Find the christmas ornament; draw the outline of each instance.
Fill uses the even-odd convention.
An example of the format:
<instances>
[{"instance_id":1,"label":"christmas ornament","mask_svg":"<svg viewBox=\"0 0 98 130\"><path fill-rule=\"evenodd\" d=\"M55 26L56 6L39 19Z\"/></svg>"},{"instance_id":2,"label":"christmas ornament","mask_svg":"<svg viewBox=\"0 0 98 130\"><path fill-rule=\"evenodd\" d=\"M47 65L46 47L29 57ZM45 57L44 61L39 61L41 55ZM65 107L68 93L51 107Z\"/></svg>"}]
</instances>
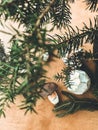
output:
<instances>
[{"instance_id":1,"label":"christmas ornament","mask_svg":"<svg viewBox=\"0 0 98 130\"><path fill-rule=\"evenodd\" d=\"M48 95L48 98L51 103L55 105L58 103L59 103L59 99L58 95L56 91L55 91L50 95Z\"/></svg>"},{"instance_id":2,"label":"christmas ornament","mask_svg":"<svg viewBox=\"0 0 98 130\"><path fill-rule=\"evenodd\" d=\"M48 61L49 57L49 53L47 52L45 52L42 56L43 61Z\"/></svg>"},{"instance_id":3,"label":"christmas ornament","mask_svg":"<svg viewBox=\"0 0 98 130\"><path fill-rule=\"evenodd\" d=\"M91 81L89 77L85 71L79 70L74 70L70 73L70 77L69 84L71 85L66 88L71 92L75 94L80 94L80 95L84 93L90 88L91 82Z\"/></svg>"},{"instance_id":4,"label":"christmas ornament","mask_svg":"<svg viewBox=\"0 0 98 130\"><path fill-rule=\"evenodd\" d=\"M44 97L48 97L49 101L53 104L55 105L56 104L59 102L59 98L57 93L58 87L58 85L57 84L53 82L48 82L50 83L45 83L40 93L41 96Z\"/></svg>"}]
</instances>

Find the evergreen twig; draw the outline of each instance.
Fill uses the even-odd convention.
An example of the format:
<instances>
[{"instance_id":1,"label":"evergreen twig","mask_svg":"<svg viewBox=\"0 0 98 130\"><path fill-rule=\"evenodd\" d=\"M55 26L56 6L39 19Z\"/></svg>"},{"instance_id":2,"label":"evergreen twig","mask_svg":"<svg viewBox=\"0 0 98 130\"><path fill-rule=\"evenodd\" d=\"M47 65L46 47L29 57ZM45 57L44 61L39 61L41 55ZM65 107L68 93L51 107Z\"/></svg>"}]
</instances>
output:
<instances>
[{"instance_id":1,"label":"evergreen twig","mask_svg":"<svg viewBox=\"0 0 98 130\"><path fill-rule=\"evenodd\" d=\"M57 113L56 116L58 117L62 117L67 115L72 114L78 111L83 110L95 111L98 110L98 101L96 99L86 98L80 98L76 97L70 93L65 91L62 91L62 94L68 98L69 99L67 99L56 105L55 106L53 110L53 111Z\"/></svg>"},{"instance_id":2,"label":"evergreen twig","mask_svg":"<svg viewBox=\"0 0 98 130\"><path fill-rule=\"evenodd\" d=\"M42 54L46 51L50 53L54 51L53 50L57 49L60 53L64 52L65 55L67 51L69 54L73 49L77 49L85 43L89 42L94 44L95 38L96 40L95 36L98 32L98 29L97 18L95 18L94 26L90 20L90 24L89 28L86 24L84 24L84 28L80 31L77 27L77 31L70 26L69 27L71 16L69 2L75 2L75 0L51 0L53 1L45 0L1 0L0 3L0 18L1 16L0 22L3 26L2 22L2 18L5 21L9 20L9 19L19 23L19 28L21 24L22 25L24 26L24 31L22 35L17 29L16 29L12 26L11 26L13 30L14 30L16 34L11 33L4 31L0 31L2 32L13 36L10 40L11 45L12 45L10 49L10 54L7 58L6 60L6 56L2 47L0 49L3 57L0 57L0 78L3 80L0 80L0 91L1 89L0 98L0 115L4 114L4 109L9 103L10 102L14 102L15 97L20 94L24 96L24 100L21 105L21 109L26 109L26 112L31 111L32 111L36 112L34 108L36 104L37 99L41 97L39 93L39 91L42 87L46 81L46 77L45 76L46 70L43 68L45 64L42 60ZM87 102L76 99L71 95L66 93L71 98L70 102L66 100L62 107L60 106L58 110L61 109L66 108L67 112L68 113L72 113L78 110L82 107L84 108L88 107L88 106L92 108L91 104L91 100ZM43 26L43 25L47 26L45 25L50 22L53 30L55 26L59 29L67 27L67 31L64 36L57 35L55 39L52 35L50 39L47 36L48 29ZM86 0L88 6L90 10L97 11L97 5L98 1L96 0ZM62 71L64 75L58 75L56 78L60 79L65 78L65 74L67 74L66 79L68 79L68 75L69 71L62 70L64 71ZM94 109L97 109L97 104L94 100L95 105ZM52 45L52 43L56 43L56 45ZM66 114L66 112L61 115L62 116ZM47 46L47 40L49 44ZM85 103L87 103L87 106L85 106Z\"/></svg>"}]
</instances>

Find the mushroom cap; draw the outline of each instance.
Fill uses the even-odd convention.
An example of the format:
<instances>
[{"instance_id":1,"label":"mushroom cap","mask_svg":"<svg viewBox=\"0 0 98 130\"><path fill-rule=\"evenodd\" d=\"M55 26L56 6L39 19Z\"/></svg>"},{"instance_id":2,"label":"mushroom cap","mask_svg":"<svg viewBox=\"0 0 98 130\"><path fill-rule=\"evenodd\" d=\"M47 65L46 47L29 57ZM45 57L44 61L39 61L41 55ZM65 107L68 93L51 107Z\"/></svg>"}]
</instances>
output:
<instances>
[{"instance_id":1,"label":"mushroom cap","mask_svg":"<svg viewBox=\"0 0 98 130\"><path fill-rule=\"evenodd\" d=\"M43 97L47 97L47 96L52 94L53 92L57 90L58 86L56 83L52 82L49 82L44 84L40 93L41 96Z\"/></svg>"}]
</instances>

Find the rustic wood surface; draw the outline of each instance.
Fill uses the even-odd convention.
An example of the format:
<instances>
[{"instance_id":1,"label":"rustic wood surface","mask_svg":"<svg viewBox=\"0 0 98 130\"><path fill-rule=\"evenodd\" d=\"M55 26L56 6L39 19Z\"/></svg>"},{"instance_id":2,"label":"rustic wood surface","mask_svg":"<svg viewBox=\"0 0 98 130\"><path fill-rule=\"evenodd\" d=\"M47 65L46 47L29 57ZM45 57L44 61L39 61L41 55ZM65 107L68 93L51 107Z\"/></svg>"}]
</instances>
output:
<instances>
[{"instance_id":1,"label":"rustic wood surface","mask_svg":"<svg viewBox=\"0 0 98 130\"><path fill-rule=\"evenodd\" d=\"M44 100L42 99L38 100L36 107L38 114L33 113L29 113L26 115L24 115L24 111L19 109L19 104L20 104L23 97L19 96L16 99L15 104L11 104L11 108L6 108L6 118L0 118L0 130L97 130L98 128L98 111L93 112L85 111L80 111L62 118L58 118L54 115L56 114L52 112L53 106L49 101L47 98ZM71 4L72 9L71 9L73 14L72 15L72 23L73 27L77 26L80 28L82 28L83 24L83 22L88 23L89 23L89 19L87 18L93 18L95 14L94 13L90 13L90 11L83 9L87 7L86 6L85 4L78 0L75 2L77 3ZM66 89L64 85L60 82L56 82L53 78L54 74L61 71L61 70L64 65L61 59L53 58L53 61L50 62L48 67L47 65L46 68L48 71L47 76L51 78L47 81L52 81L58 84L59 88L59 92L61 92L61 89L65 90ZM3 42L4 40L6 46L8 46L8 44L6 45L6 44L9 39L9 37L4 35L0 33L0 39L1 37ZM87 97L91 97L91 92L89 91L84 94L81 96ZM88 43L84 48L88 48L88 49L92 47ZM94 69L94 65L88 63L91 69ZM60 31L55 30L55 32L53 32L53 34L58 32Z\"/></svg>"}]
</instances>

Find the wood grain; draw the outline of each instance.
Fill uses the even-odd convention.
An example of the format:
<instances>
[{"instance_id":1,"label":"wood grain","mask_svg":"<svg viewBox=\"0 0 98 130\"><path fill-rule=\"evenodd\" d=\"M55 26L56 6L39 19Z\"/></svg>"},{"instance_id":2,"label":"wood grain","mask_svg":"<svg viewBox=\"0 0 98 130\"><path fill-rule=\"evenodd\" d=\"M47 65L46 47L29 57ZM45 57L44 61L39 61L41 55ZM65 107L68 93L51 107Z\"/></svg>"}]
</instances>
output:
<instances>
[{"instance_id":1,"label":"wood grain","mask_svg":"<svg viewBox=\"0 0 98 130\"><path fill-rule=\"evenodd\" d=\"M26 115L24 115L24 111L20 110L18 106L23 98L24 97L18 96L16 99L15 104L11 104L11 108L6 108L6 118L0 118L0 130L97 130L98 128L98 111L93 112L85 111L80 111L74 114L62 118L58 118L54 115L56 114L52 112L53 106L49 101L47 98L44 100L42 99L38 100L36 107L38 114L33 113L29 113ZM84 27L83 26L83 22L87 23L88 25L89 21L89 18L93 19L93 18L96 14L97 13L92 13L89 11L84 9L86 8L85 3L82 3L82 0L75 0L77 1L73 4L71 4L72 18L71 22L73 27L77 26L80 28ZM54 58L49 64L46 68L48 71L47 76L50 77L48 81L56 82L58 85L59 87L59 92L61 96L61 92L62 88L64 90L66 89L64 85L60 82L57 82L55 81L53 77L55 73L60 72L62 68L64 65L62 61L60 59ZM7 37L4 35L0 33L0 37L5 43L5 47L6 45L6 44L9 39L9 37ZM61 31L55 30L51 33L54 35L56 33L64 33L64 32L63 28ZM83 95L84 96L91 97L91 93L89 92L88 92ZM92 69L94 68L93 64L88 64ZM88 49L92 47L90 46L86 44L86 45Z\"/></svg>"}]
</instances>

